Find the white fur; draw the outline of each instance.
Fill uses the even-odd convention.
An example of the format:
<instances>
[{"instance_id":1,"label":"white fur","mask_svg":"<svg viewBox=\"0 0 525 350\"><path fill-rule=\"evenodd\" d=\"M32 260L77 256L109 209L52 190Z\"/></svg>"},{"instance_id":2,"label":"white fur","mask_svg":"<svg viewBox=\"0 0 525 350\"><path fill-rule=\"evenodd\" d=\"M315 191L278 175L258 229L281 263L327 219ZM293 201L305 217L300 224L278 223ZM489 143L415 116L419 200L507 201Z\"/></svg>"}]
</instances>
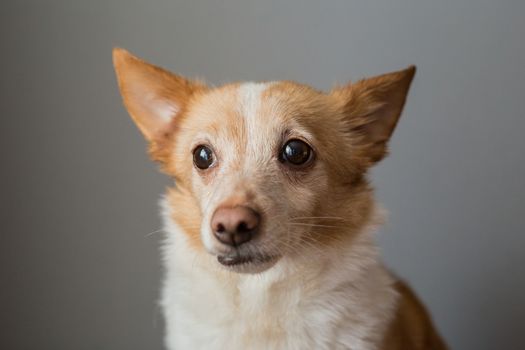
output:
<instances>
[{"instance_id":1,"label":"white fur","mask_svg":"<svg viewBox=\"0 0 525 350\"><path fill-rule=\"evenodd\" d=\"M247 119L253 121L256 117L257 110L261 102L261 94L273 83L264 83L248 82L240 85L238 92L241 107L243 116Z\"/></svg>"},{"instance_id":2,"label":"white fur","mask_svg":"<svg viewBox=\"0 0 525 350\"><path fill-rule=\"evenodd\" d=\"M378 260L378 253L373 237L375 222L371 223L353 242L351 246L340 246L319 256L293 260L284 258L267 271L256 275L232 273L218 267L216 260L205 252L200 253L189 247L182 229L171 219L171 209L165 199L162 203L166 234L163 250L165 277L161 300L166 322L166 345L169 350L194 349L342 349L365 350L376 349L396 306L397 295L391 286L393 279Z\"/></svg>"},{"instance_id":3,"label":"white fur","mask_svg":"<svg viewBox=\"0 0 525 350\"><path fill-rule=\"evenodd\" d=\"M164 101L155 101L151 104L155 114L160 118L163 123L169 123L176 114L178 113L179 109L174 105Z\"/></svg>"}]
</instances>

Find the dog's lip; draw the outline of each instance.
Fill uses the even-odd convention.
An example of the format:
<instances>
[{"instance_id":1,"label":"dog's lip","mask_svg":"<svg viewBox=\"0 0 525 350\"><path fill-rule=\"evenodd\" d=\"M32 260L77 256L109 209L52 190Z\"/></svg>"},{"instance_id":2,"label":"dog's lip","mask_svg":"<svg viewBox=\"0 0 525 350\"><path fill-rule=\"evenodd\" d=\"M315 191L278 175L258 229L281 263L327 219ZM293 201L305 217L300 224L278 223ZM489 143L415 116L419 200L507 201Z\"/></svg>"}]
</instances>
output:
<instances>
[{"instance_id":1,"label":"dog's lip","mask_svg":"<svg viewBox=\"0 0 525 350\"><path fill-rule=\"evenodd\" d=\"M269 255L242 255L237 254L233 255L221 255L217 256L218 262L223 265L228 267L232 267L247 264L260 264L268 262L274 259L276 257Z\"/></svg>"}]
</instances>

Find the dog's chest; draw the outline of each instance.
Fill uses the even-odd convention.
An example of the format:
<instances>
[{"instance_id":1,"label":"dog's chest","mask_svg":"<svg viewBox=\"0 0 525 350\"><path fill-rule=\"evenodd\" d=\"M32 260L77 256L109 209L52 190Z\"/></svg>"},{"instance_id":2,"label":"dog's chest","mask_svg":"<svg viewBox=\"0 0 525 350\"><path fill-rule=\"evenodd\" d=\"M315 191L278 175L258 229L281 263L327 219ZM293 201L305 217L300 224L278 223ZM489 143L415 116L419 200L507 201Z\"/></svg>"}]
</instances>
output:
<instances>
[{"instance_id":1,"label":"dog's chest","mask_svg":"<svg viewBox=\"0 0 525 350\"><path fill-rule=\"evenodd\" d=\"M169 349L344 349L364 350L374 349L374 337L372 332L380 333L385 315L382 311L367 307L367 302L357 305L347 293L345 289L319 294L316 290L294 285L293 281L268 288L264 287L264 281L251 280L234 286L216 281L209 277L171 271L167 277L164 293L163 305L167 323L166 341Z\"/></svg>"}]
</instances>

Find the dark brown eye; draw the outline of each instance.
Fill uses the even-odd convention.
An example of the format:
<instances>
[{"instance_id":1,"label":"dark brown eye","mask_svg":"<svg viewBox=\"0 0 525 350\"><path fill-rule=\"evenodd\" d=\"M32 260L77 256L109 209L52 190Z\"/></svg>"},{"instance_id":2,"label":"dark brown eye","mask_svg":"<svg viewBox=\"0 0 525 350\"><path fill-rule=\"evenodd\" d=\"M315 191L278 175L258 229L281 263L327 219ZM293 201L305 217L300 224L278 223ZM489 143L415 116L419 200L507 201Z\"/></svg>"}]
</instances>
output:
<instances>
[{"instance_id":1,"label":"dark brown eye","mask_svg":"<svg viewBox=\"0 0 525 350\"><path fill-rule=\"evenodd\" d=\"M300 140L296 139L292 139L287 142L284 146L281 151L280 160L283 162L288 163L292 165L299 166L303 165L309 161L312 157L312 150L310 146L304 142Z\"/></svg>"},{"instance_id":2,"label":"dark brown eye","mask_svg":"<svg viewBox=\"0 0 525 350\"><path fill-rule=\"evenodd\" d=\"M212 151L209 147L202 145L196 147L193 153L193 161L196 167L202 170L208 169L213 163L214 161L214 156Z\"/></svg>"}]
</instances>

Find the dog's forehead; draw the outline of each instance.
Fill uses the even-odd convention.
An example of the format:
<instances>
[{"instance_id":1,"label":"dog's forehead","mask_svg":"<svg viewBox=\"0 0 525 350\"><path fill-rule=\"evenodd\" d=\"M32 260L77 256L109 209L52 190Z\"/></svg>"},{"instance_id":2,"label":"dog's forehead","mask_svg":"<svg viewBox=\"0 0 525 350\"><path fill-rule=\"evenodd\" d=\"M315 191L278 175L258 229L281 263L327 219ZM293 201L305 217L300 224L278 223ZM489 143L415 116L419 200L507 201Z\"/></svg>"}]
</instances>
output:
<instances>
[{"instance_id":1,"label":"dog's forehead","mask_svg":"<svg viewBox=\"0 0 525 350\"><path fill-rule=\"evenodd\" d=\"M268 90L277 83L272 82L262 83L247 82L240 84L237 89L237 102L240 114L247 120L254 120L259 114L261 107L272 102L269 95L263 93Z\"/></svg>"},{"instance_id":2,"label":"dog's forehead","mask_svg":"<svg viewBox=\"0 0 525 350\"><path fill-rule=\"evenodd\" d=\"M279 105L276 100L275 96L271 95L272 86L277 83L244 83L239 85L237 92L237 104L238 114L244 126L244 131L246 138L246 145L253 145L264 146L267 142L271 142L272 136L277 137L286 123L286 115L279 110Z\"/></svg>"},{"instance_id":3,"label":"dog's forehead","mask_svg":"<svg viewBox=\"0 0 525 350\"><path fill-rule=\"evenodd\" d=\"M290 126L296 126L301 123L301 116L304 110L311 110L311 103L318 96L314 91L304 86L293 83L277 81L279 82L251 82L232 84L213 89L199 98L193 106L191 113L192 124L197 124L204 131L231 137L233 132L236 137L248 135L238 135L249 133L253 135L256 130L258 135L271 133Z\"/></svg>"}]
</instances>

